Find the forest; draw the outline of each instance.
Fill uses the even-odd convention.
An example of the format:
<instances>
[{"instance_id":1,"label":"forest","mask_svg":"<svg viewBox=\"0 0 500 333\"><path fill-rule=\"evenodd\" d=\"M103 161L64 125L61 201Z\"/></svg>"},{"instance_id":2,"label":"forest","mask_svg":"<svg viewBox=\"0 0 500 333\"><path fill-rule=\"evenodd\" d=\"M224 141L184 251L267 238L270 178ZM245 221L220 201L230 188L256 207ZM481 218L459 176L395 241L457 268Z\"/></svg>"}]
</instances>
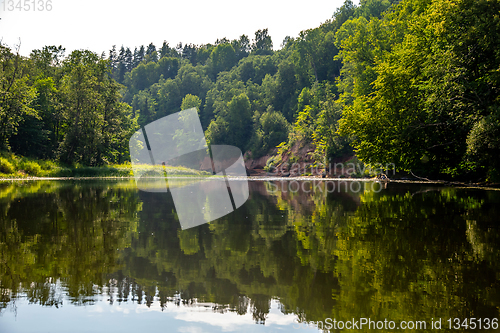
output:
<instances>
[{"instance_id":1,"label":"forest","mask_svg":"<svg viewBox=\"0 0 500 333\"><path fill-rule=\"evenodd\" d=\"M0 44L0 149L3 153L0 163L0 173L9 174L5 156L17 155L40 160L49 160L66 165L99 166L123 163L129 161L128 140L134 131L152 121L187 108L197 107L208 143L236 145L251 159L274 153L271 163L290 153L294 147L311 145L310 160L320 163L353 154L366 165L394 164L397 170L429 177L494 182L500 179L500 2L492 0L361 0L358 6L348 0L325 22L294 37L285 37L277 51L267 29L257 30L252 38L245 35L233 40L222 38L205 45L181 44L172 47L167 41L158 47L152 43L138 47L116 46L100 55L88 50L76 50L67 54L63 46L46 46L24 58L15 47Z\"/></svg>"}]
</instances>

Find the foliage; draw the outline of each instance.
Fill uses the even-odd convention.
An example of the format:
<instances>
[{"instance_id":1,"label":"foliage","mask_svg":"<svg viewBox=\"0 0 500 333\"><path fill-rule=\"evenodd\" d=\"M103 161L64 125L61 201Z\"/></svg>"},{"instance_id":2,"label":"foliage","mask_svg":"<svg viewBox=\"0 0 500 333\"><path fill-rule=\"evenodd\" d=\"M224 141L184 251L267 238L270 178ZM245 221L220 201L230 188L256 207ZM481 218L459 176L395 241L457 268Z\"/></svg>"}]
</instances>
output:
<instances>
[{"instance_id":1,"label":"foliage","mask_svg":"<svg viewBox=\"0 0 500 333\"><path fill-rule=\"evenodd\" d=\"M128 161L127 139L138 127L189 107L196 107L209 142L232 144L251 152L254 157L265 155L282 142L280 155L296 144L313 147L307 158L319 163L354 152L367 165L395 163L397 168L425 175L490 179L500 172L498 130L500 126L499 95L500 65L498 3L490 0L361 0L358 6L347 0L330 18L317 27L301 31L297 37L286 37L280 50L274 51L269 29L258 29L252 42L245 34L234 40L222 38L205 45L182 44L172 47L166 42L159 48L152 43L134 48L113 46L106 59L86 50L74 51L64 58L64 47L47 46L24 58L2 44L0 51L0 149L26 156L92 166Z\"/></svg>"},{"instance_id":2,"label":"foliage","mask_svg":"<svg viewBox=\"0 0 500 333\"><path fill-rule=\"evenodd\" d=\"M157 62L142 63L125 75L125 83L129 89L129 93L134 94L149 87L153 84L158 82L161 79L167 80L173 78L177 75L180 65L179 59L170 57L163 57Z\"/></svg>"},{"instance_id":3,"label":"foliage","mask_svg":"<svg viewBox=\"0 0 500 333\"><path fill-rule=\"evenodd\" d=\"M263 29L255 32L255 42L252 48L252 52L255 54L263 55L264 54L272 54L273 43L271 38L272 37L268 35L268 29Z\"/></svg>"},{"instance_id":4,"label":"foliage","mask_svg":"<svg viewBox=\"0 0 500 333\"><path fill-rule=\"evenodd\" d=\"M270 172L273 171L274 167L280 162L281 158L281 156L279 155L275 155L270 157L269 157L264 168L264 171Z\"/></svg>"},{"instance_id":5,"label":"foliage","mask_svg":"<svg viewBox=\"0 0 500 333\"><path fill-rule=\"evenodd\" d=\"M252 153L252 158L258 158L263 155L265 155L268 151L287 139L290 126L284 115L274 110L270 105L267 111L261 115L259 112L255 112L253 117L255 126L254 124L253 136L250 142L249 148Z\"/></svg>"},{"instance_id":6,"label":"foliage","mask_svg":"<svg viewBox=\"0 0 500 333\"><path fill-rule=\"evenodd\" d=\"M345 77L342 83L343 91L344 114L340 124L340 133L353 136L355 149L362 160L386 163L393 162L402 170L426 170L427 174L437 173L454 175L465 174L471 171L480 172L481 168L496 168L496 158L482 159L498 148L495 139L484 145L485 138L494 136L498 98L498 78L496 72L500 64L498 53L498 40L492 37L500 28L497 15L498 3L490 1L472 2L466 0L454 1L440 0L432 1L415 0L403 2L381 20L375 19L368 21L364 18L348 21L337 35L337 43L343 47L341 54L344 61ZM492 125L485 128L487 118Z\"/></svg>"},{"instance_id":7,"label":"foliage","mask_svg":"<svg viewBox=\"0 0 500 333\"><path fill-rule=\"evenodd\" d=\"M216 76L219 72L226 71L232 68L236 61L236 54L234 49L232 45L228 43L223 43L225 44L220 44L214 48L210 55L210 59L212 70L212 75Z\"/></svg>"},{"instance_id":8,"label":"foliage","mask_svg":"<svg viewBox=\"0 0 500 333\"><path fill-rule=\"evenodd\" d=\"M24 171L29 175L34 176L38 176L40 175L42 170L40 165L35 161L25 160L26 161L22 161L19 168L20 169Z\"/></svg>"},{"instance_id":9,"label":"foliage","mask_svg":"<svg viewBox=\"0 0 500 333\"><path fill-rule=\"evenodd\" d=\"M120 153L117 148L123 149L122 142L122 135L131 131L135 128L131 123L129 107L123 103L119 102L119 85L107 75L106 62L99 59L97 55L88 51L74 51L63 63L63 71L65 75L62 79L61 90L66 107L64 114L64 118L68 126L63 140L59 148L59 158L66 163L81 163L91 166L101 165L108 161L117 161Z\"/></svg>"},{"instance_id":10,"label":"foliage","mask_svg":"<svg viewBox=\"0 0 500 333\"><path fill-rule=\"evenodd\" d=\"M0 132L0 149L5 149L9 147L9 137L16 133L20 123L24 117L29 115L37 117L37 112L31 106L31 102L35 99L36 93L35 89L28 83L28 61L17 54L12 53L10 49L0 43Z\"/></svg>"},{"instance_id":11,"label":"foliage","mask_svg":"<svg viewBox=\"0 0 500 333\"><path fill-rule=\"evenodd\" d=\"M234 97L226 105L222 105L217 114L216 119L211 122L207 130L206 136L208 141L212 144L224 144L233 145L243 150L247 149L248 139L251 134L251 107L249 99L247 95L243 93Z\"/></svg>"},{"instance_id":12,"label":"foliage","mask_svg":"<svg viewBox=\"0 0 500 333\"><path fill-rule=\"evenodd\" d=\"M15 169L15 168L10 161L5 158L1 157L0 158L0 173L6 174L10 174L14 173Z\"/></svg>"},{"instance_id":13,"label":"foliage","mask_svg":"<svg viewBox=\"0 0 500 333\"><path fill-rule=\"evenodd\" d=\"M181 106L181 110L186 110L192 108L196 108L199 114L201 103L201 101L199 97L194 95L188 94L183 98Z\"/></svg>"}]
</instances>

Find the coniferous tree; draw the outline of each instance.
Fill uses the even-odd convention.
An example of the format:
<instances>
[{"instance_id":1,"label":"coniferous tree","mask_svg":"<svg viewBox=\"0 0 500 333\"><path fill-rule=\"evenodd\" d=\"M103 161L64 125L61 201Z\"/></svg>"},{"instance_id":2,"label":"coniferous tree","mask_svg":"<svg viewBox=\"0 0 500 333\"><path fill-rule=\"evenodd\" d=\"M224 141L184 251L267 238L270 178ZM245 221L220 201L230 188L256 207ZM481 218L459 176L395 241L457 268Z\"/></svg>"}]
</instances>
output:
<instances>
[{"instance_id":1,"label":"coniferous tree","mask_svg":"<svg viewBox=\"0 0 500 333\"><path fill-rule=\"evenodd\" d=\"M154 52L156 52L156 46L152 43L150 43L147 48L146 53L146 55L150 55Z\"/></svg>"},{"instance_id":2,"label":"coniferous tree","mask_svg":"<svg viewBox=\"0 0 500 333\"><path fill-rule=\"evenodd\" d=\"M125 52L124 61L127 72L133 69L133 55L129 47L127 47Z\"/></svg>"},{"instance_id":3,"label":"coniferous tree","mask_svg":"<svg viewBox=\"0 0 500 333\"><path fill-rule=\"evenodd\" d=\"M147 61L151 61L156 62L158 59L156 50L156 46L152 43L150 43L147 48L146 53Z\"/></svg>"},{"instance_id":4,"label":"coniferous tree","mask_svg":"<svg viewBox=\"0 0 500 333\"><path fill-rule=\"evenodd\" d=\"M143 45L142 44L137 52L134 52L134 67L138 66L144 59L145 55L145 50Z\"/></svg>"},{"instance_id":5,"label":"coniferous tree","mask_svg":"<svg viewBox=\"0 0 500 333\"><path fill-rule=\"evenodd\" d=\"M109 52L108 60L109 60L112 73L114 73L117 67L118 57L116 50L116 45L113 45L111 50Z\"/></svg>"},{"instance_id":6,"label":"coniferous tree","mask_svg":"<svg viewBox=\"0 0 500 333\"><path fill-rule=\"evenodd\" d=\"M191 44L185 44L182 51L182 58L187 59L194 65L196 65L197 61L197 48L195 45Z\"/></svg>"},{"instance_id":7,"label":"coniferous tree","mask_svg":"<svg viewBox=\"0 0 500 333\"><path fill-rule=\"evenodd\" d=\"M170 53L171 48L169 46L168 42L164 41L160 50L160 58L162 58L171 54Z\"/></svg>"}]
</instances>

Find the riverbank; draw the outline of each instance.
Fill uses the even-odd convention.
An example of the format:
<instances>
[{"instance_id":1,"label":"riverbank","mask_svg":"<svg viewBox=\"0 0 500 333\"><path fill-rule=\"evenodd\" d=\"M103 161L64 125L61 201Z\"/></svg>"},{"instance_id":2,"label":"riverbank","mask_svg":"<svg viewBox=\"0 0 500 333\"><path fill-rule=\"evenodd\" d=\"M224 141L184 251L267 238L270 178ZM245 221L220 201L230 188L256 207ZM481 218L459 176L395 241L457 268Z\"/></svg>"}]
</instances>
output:
<instances>
[{"instance_id":1,"label":"riverbank","mask_svg":"<svg viewBox=\"0 0 500 333\"><path fill-rule=\"evenodd\" d=\"M10 153L2 152L0 155L0 181L33 180L91 180L100 179L104 180L123 179L132 179L134 176L131 163L115 164L104 166L92 167L77 165L69 166L60 164L56 162L48 160L37 160L19 156ZM326 175L292 175L289 173L284 176L280 174L273 173L269 173L257 167L256 169L246 169L249 173L248 180L255 181L304 181L311 180L334 181L359 181L363 182L372 181L396 183L421 184L437 185L474 188L490 188L495 189L500 188L500 184L494 183L460 182L436 180L410 179L394 179L382 180L369 176L362 176L362 173L355 173L348 176L341 172L338 176L334 172L334 177ZM209 174L205 172L181 167L166 167L166 172L170 175L172 175L179 179L208 176Z\"/></svg>"},{"instance_id":2,"label":"riverbank","mask_svg":"<svg viewBox=\"0 0 500 333\"><path fill-rule=\"evenodd\" d=\"M250 181L289 182L295 182L299 181L304 182L347 182L375 182L383 184L416 184L449 187L474 189L474 188L500 191L500 184L474 183L439 181L435 181L394 179L386 181L382 181L372 178L342 178L336 177L326 178L311 176L281 177L271 176L249 176L245 179ZM134 175L129 175L125 176L104 176L82 177L14 177L8 178L4 177L0 177L0 183L5 182L32 181L59 181L102 180L134 180ZM180 181L184 180L206 179L206 174L205 177L198 175L176 175L175 178ZM244 179L243 177L234 177L228 176L228 178L235 179ZM148 177L153 179L159 177Z\"/></svg>"},{"instance_id":3,"label":"riverbank","mask_svg":"<svg viewBox=\"0 0 500 333\"><path fill-rule=\"evenodd\" d=\"M31 179L45 179L54 180L65 179L106 178L125 178L134 176L131 163L130 162L119 164L112 164L101 166L83 166L78 164L72 165L66 165L50 160L42 160L32 159L5 152L0 152L0 180ZM203 171L195 170L183 167L176 167L168 166L164 168L168 174L178 176L205 176L209 174ZM147 172L151 167L146 165L142 167Z\"/></svg>"}]
</instances>

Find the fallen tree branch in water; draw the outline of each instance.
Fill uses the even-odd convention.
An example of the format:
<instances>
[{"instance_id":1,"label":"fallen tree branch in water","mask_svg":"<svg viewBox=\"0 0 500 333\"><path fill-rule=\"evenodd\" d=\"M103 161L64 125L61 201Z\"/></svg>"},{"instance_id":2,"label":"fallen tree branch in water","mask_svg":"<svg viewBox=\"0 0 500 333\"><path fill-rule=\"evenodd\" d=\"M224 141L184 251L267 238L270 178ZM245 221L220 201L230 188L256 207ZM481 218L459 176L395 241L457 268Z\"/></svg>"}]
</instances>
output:
<instances>
[{"instance_id":1,"label":"fallen tree branch in water","mask_svg":"<svg viewBox=\"0 0 500 333\"><path fill-rule=\"evenodd\" d=\"M450 183L449 181L441 180L431 180L427 178L421 177L418 176L413 173L411 169L410 171L411 175L418 179L427 181L431 182L440 183Z\"/></svg>"}]
</instances>

